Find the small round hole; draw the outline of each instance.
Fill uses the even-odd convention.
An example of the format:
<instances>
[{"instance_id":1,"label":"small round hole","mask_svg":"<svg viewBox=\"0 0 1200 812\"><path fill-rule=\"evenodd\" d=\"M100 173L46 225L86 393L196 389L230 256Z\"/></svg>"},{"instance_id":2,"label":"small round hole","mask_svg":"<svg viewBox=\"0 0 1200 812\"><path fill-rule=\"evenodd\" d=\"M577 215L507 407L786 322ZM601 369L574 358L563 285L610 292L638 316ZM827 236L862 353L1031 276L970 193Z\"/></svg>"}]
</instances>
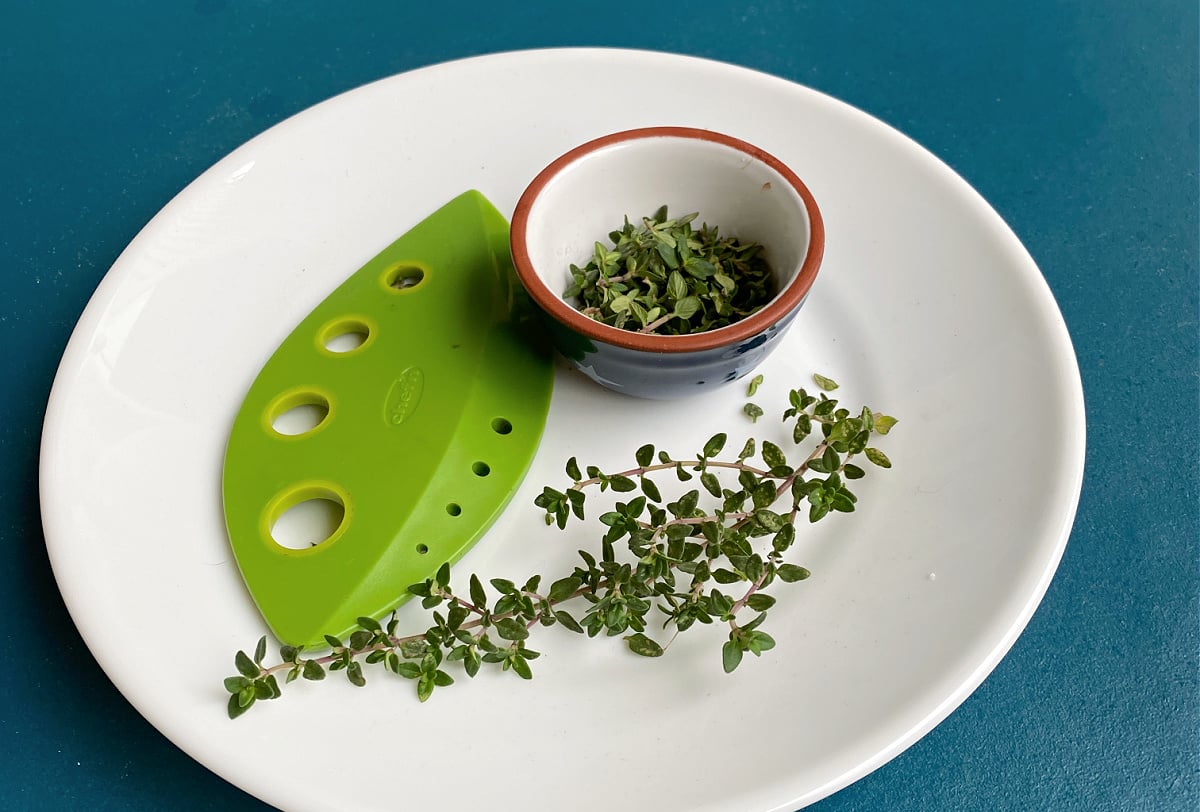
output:
<instances>
[{"instance_id":1,"label":"small round hole","mask_svg":"<svg viewBox=\"0 0 1200 812\"><path fill-rule=\"evenodd\" d=\"M272 539L282 547L294 550L301 550L314 547L327 541L337 532L345 518L345 509L340 501L324 497L312 497L299 502L286 509L273 523L270 531Z\"/></svg>"},{"instance_id":2,"label":"small round hole","mask_svg":"<svg viewBox=\"0 0 1200 812\"><path fill-rule=\"evenodd\" d=\"M428 553L429 549L427 545L423 543L417 545L415 549L417 553L423 555Z\"/></svg>"},{"instance_id":3,"label":"small round hole","mask_svg":"<svg viewBox=\"0 0 1200 812\"><path fill-rule=\"evenodd\" d=\"M504 417L497 417L491 421L491 427L494 432L500 435L507 435L511 433L513 428L512 423Z\"/></svg>"},{"instance_id":4,"label":"small round hole","mask_svg":"<svg viewBox=\"0 0 1200 812\"><path fill-rule=\"evenodd\" d=\"M481 477L485 477L489 475L491 471L490 467L486 462L478 461L472 465L472 470L475 475Z\"/></svg>"},{"instance_id":5,"label":"small round hole","mask_svg":"<svg viewBox=\"0 0 1200 812\"><path fill-rule=\"evenodd\" d=\"M329 401L323 396L314 392L294 392L280 398L268 409L268 418L272 429L278 434L284 436L299 436L313 431L328 418L330 410Z\"/></svg>"},{"instance_id":6,"label":"small round hole","mask_svg":"<svg viewBox=\"0 0 1200 812\"><path fill-rule=\"evenodd\" d=\"M388 287L402 291L412 289L423 282L425 275L424 270L416 266L402 265L390 271L385 279Z\"/></svg>"},{"instance_id":7,"label":"small round hole","mask_svg":"<svg viewBox=\"0 0 1200 812\"><path fill-rule=\"evenodd\" d=\"M452 502L446 506L446 510L449 515L455 517L461 515L462 511L461 506L457 503Z\"/></svg>"}]
</instances>

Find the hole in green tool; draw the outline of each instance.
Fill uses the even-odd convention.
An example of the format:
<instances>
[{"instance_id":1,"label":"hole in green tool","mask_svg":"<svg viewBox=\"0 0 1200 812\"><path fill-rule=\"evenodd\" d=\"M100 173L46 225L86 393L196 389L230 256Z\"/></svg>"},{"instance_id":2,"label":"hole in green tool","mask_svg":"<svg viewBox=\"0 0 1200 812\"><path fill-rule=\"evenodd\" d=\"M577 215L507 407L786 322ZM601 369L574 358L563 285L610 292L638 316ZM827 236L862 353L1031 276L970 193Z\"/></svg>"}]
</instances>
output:
<instances>
[{"instance_id":1,"label":"hole in green tool","mask_svg":"<svg viewBox=\"0 0 1200 812\"><path fill-rule=\"evenodd\" d=\"M322 330L320 339L321 343L328 351L338 354L343 354L352 352L365 345L370 337L370 329L368 325L356 319L345 319L333 323Z\"/></svg>"},{"instance_id":2,"label":"hole in green tool","mask_svg":"<svg viewBox=\"0 0 1200 812\"><path fill-rule=\"evenodd\" d=\"M302 550L317 546L329 540L340 528L345 518L345 507L335 495L326 493L310 496L306 493L297 494L298 501L284 509L272 523L270 532L273 540L282 547L294 550Z\"/></svg>"},{"instance_id":3,"label":"hole in green tool","mask_svg":"<svg viewBox=\"0 0 1200 812\"><path fill-rule=\"evenodd\" d=\"M268 419L273 430L278 434L284 436L299 436L313 431L328 418L330 409L328 400L322 395L315 392L294 392L277 399L268 410Z\"/></svg>"},{"instance_id":4,"label":"hole in green tool","mask_svg":"<svg viewBox=\"0 0 1200 812\"><path fill-rule=\"evenodd\" d=\"M497 434L502 435L507 435L511 433L513 429L512 423L504 417L497 417L491 421L492 430Z\"/></svg>"},{"instance_id":5,"label":"hole in green tool","mask_svg":"<svg viewBox=\"0 0 1200 812\"><path fill-rule=\"evenodd\" d=\"M491 472L490 466L486 462L478 461L472 465L472 470L475 475L481 477L487 477Z\"/></svg>"},{"instance_id":6,"label":"hole in green tool","mask_svg":"<svg viewBox=\"0 0 1200 812\"><path fill-rule=\"evenodd\" d=\"M391 270L387 275L385 281L388 287L402 291L412 289L423 282L425 275L424 270L416 266L402 265Z\"/></svg>"}]
</instances>

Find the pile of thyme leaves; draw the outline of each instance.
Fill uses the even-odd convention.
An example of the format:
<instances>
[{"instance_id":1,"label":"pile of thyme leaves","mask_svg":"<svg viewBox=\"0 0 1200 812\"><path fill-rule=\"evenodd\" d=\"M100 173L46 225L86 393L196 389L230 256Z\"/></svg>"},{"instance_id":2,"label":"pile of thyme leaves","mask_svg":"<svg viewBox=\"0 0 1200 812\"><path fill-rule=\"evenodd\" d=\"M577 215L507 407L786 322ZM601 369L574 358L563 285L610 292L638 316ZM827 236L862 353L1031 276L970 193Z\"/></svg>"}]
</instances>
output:
<instances>
[{"instance_id":1,"label":"pile of thyme leaves","mask_svg":"<svg viewBox=\"0 0 1200 812\"><path fill-rule=\"evenodd\" d=\"M715 433L692 458L675 457L648 444L637 449L633 468L609 474L592 465L582 470L573 456L564 467L571 484L562 491L546 485L534 501L548 524L564 530L571 521L583 521L588 493L612 492L614 503L597 516L604 529L597 555L582 549L574 571L547 584L538 574L521 583L497 577L485 583L475 574L452 587L449 563L406 591L420 599L432 622L424 631L400 636L395 611L386 622L364 616L346 640L327 635L328 652L310 657L303 647L281 646L277 664L267 665L267 637L261 637L252 655L238 650L234 659L237 674L224 680L229 718L237 718L258 702L281 697L280 681L320 681L340 670L354 686L365 686L364 666L374 666L415 683L417 698L424 703L436 689L456 682L447 669L454 662L471 678L486 666L532 678L531 662L540 656L528 643L536 627L557 626L590 637L622 637L632 652L647 657L661 657L678 634L694 627L724 624L729 628L720 652L724 672L733 672L747 653L759 656L777 644L762 627L777 598L767 591L777 584L804 581L811 572L787 559L802 518L813 524L835 513L853 513L857 500L848 483L866 476L860 459L886 470L892 464L884 452L870 444L873 436L888 434L896 419L865 407L855 414L827 394L838 387L829 377L813 376L821 391L790 390L783 420L791 425L794 464L780 445L750 437L734 458L721 458L728 435ZM675 477L687 491L671 502L663 499L654 476ZM662 644L645 633L657 619L668 638ZM746 394L752 397L762 379L756 377Z\"/></svg>"},{"instance_id":2,"label":"pile of thyme leaves","mask_svg":"<svg viewBox=\"0 0 1200 812\"><path fill-rule=\"evenodd\" d=\"M718 227L702 224L698 231L692 228L698 212L670 219L665 205L635 226L626 215L622 229L609 233L610 247L596 241L592 257L584 267L570 265L571 282L562 296L584 314L603 324L632 331L665 335L684 335L722 328L749 316L768 303L776 292L772 274L760 243L741 243L736 237L720 235Z\"/></svg>"}]
</instances>

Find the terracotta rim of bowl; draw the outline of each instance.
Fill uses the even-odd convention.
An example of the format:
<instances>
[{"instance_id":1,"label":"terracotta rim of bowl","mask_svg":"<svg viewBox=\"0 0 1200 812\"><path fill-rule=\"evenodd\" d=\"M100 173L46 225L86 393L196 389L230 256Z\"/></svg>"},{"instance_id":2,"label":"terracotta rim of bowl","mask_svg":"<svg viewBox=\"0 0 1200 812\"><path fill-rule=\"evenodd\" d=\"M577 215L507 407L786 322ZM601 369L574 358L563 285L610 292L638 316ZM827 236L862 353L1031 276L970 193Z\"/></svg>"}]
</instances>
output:
<instances>
[{"instance_id":1,"label":"terracotta rim of bowl","mask_svg":"<svg viewBox=\"0 0 1200 812\"><path fill-rule=\"evenodd\" d=\"M761 333L799 306L815 281L823 255L824 226L817 204L807 187L789 167L769 153L749 143L721 133L697 128L662 126L627 130L600 137L574 148L553 161L535 177L519 199L512 220L510 243L515 269L523 285L540 307L574 331L597 341L636 350L663 353L695 352L731 345ZM734 148L770 166L791 185L803 201L810 223L809 244L799 272L789 285L766 306L756 313L729 326L705 332L676 336L639 333L609 326L586 317L547 286L533 268L526 239L529 215L534 203L548 182L570 165L591 152L626 140L665 137L706 140Z\"/></svg>"}]
</instances>

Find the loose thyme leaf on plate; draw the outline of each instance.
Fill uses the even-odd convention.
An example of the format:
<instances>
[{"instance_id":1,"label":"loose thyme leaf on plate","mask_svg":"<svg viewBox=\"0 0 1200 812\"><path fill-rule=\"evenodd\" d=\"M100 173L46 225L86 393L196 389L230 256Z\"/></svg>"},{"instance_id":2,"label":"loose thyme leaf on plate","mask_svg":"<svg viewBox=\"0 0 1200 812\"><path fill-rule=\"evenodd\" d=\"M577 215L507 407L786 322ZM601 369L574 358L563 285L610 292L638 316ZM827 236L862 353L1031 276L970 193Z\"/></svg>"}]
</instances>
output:
<instances>
[{"instance_id":1,"label":"loose thyme leaf on plate","mask_svg":"<svg viewBox=\"0 0 1200 812\"><path fill-rule=\"evenodd\" d=\"M626 219L622 228L609 234L612 248L596 242L591 259L584 267L570 265L572 281L562 295L590 318L620 329L665 335L684 335L726 327L754 313L769 301L775 292L772 274L759 243L741 243L736 237L720 235L718 227L705 224L693 231L696 212L668 220L666 205L650 217L643 218L639 226Z\"/></svg>"}]
</instances>

